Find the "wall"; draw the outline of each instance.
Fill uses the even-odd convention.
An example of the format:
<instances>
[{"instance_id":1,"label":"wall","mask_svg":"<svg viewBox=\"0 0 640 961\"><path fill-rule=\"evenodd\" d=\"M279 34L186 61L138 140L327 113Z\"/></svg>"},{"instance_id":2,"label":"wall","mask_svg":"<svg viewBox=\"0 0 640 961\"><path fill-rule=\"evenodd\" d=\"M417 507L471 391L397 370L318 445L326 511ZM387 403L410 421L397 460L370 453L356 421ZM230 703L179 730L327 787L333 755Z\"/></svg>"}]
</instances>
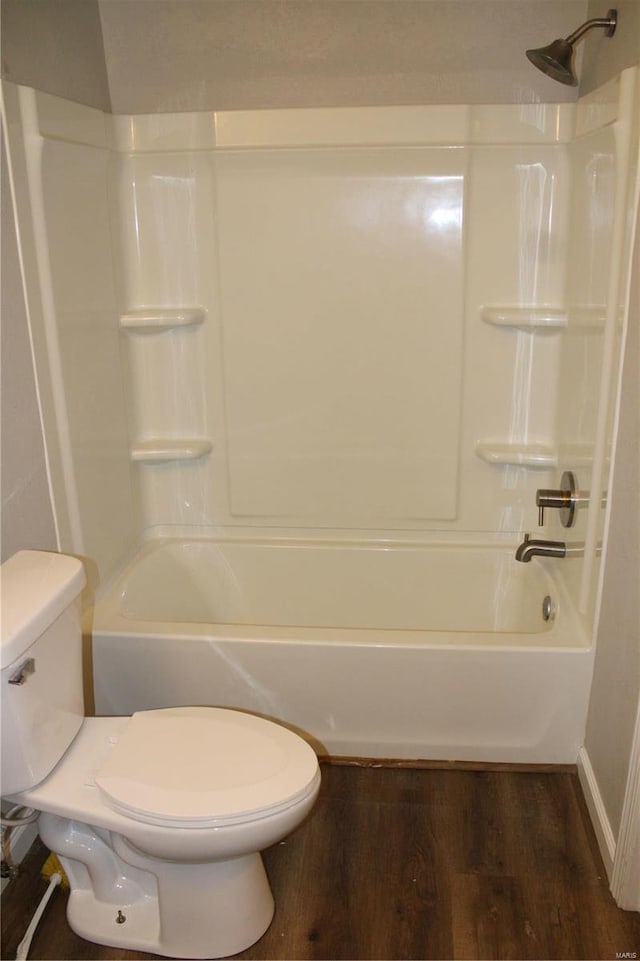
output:
<instances>
[{"instance_id":1,"label":"wall","mask_svg":"<svg viewBox=\"0 0 640 961\"><path fill-rule=\"evenodd\" d=\"M2 26L1 48L2 58L2 77L15 83L33 87L46 92L104 110L111 108L97 0L2 0L1 12Z\"/></svg>"},{"instance_id":2,"label":"wall","mask_svg":"<svg viewBox=\"0 0 640 961\"><path fill-rule=\"evenodd\" d=\"M8 148L16 205L19 212L21 253L26 286L30 331L33 343L60 550L87 556L105 577L121 559L137 537L138 529L131 490L129 455L116 301L117 283L114 267L108 188L111 154L109 147L110 118L94 109L4 82L3 103L8 133Z\"/></svg>"},{"instance_id":3,"label":"wall","mask_svg":"<svg viewBox=\"0 0 640 961\"><path fill-rule=\"evenodd\" d=\"M615 841L619 832L630 762L630 752L640 699L640 603L638 589L640 578L640 485L638 464L640 357L639 337L640 323L640 231L637 227L625 361L620 395L619 430L611 492L611 520L597 641L594 675L584 747L592 772L595 793L599 796L601 816ZM613 39L602 39L595 30L585 44L582 88L590 90L616 75L622 68L640 62L640 0L621 0L616 5L619 15L619 26ZM602 5L590 0L589 17L602 15Z\"/></svg>"},{"instance_id":4,"label":"wall","mask_svg":"<svg viewBox=\"0 0 640 961\"><path fill-rule=\"evenodd\" d=\"M640 692L640 639L638 628L640 621L640 528L638 515L640 483L638 438L640 434L640 400L638 388L640 368L640 352L638 331L640 318L640 257L636 243L635 272L628 338L623 375L618 446L612 490L611 521L594 676L586 736L586 746L612 829L617 836L620 823L629 758Z\"/></svg>"},{"instance_id":5,"label":"wall","mask_svg":"<svg viewBox=\"0 0 640 961\"><path fill-rule=\"evenodd\" d=\"M556 374L562 331L536 319L536 308L562 311L569 188L568 148L574 108L535 105L298 111L186 114L121 119L118 128L124 135L119 173L125 312L200 305L206 310L203 324L151 334L130 327L126 345L131 371L131 421L146 528L188 524L361 531L474 532L474 536L516 535L536 523L535 488L554 481ZM178 438L205 440L213 450L196 458L169 457ZM512 307L515 320L486 319L482 308Z\"/></svg>"},{"instance_id":6,"label":"wall","mask_svg":"<svg viewBox=\"0 0 640 961\"><path fill-rule=\"evenodd\" d=\"M628 67L637 64L640 60L640 0L617 0L614 5L618 12L618 22L615 34L612 38L605 37L603 31L595 29L588 33L584 42L583 64L580 74L580 95L590 92ZM589 0L587 18L600 17L606 15L607 4L599 0Z\"/></svg>"},{"instance_id":7,"label":"wall","mask_svg":"<svg viewBox=\"0 0 640 961\"><path fill-rule=\"evenodd\" d=\"M2 76L9 80L107 111L112 103L116 113L243 108L274 106L555 101L575 98L575 91L555 84L526 63L521 51L572 31L585 18L604 15L602 0L564 0L551 4L541 0L370 0L314 0L314 4L296 0L136 0L2 0ZM606 40L600 31L590 32L585 41L580 93L587 93L622 69L637 62L640 45L640 0L618 0L619 28L614 38Z\"/></svg>"},{"instance_id":8,"label":"wall","mask_svg":"<svg viewBox=\"0 0 640 961\"><path fill-rule=\"evenodd\" d=\"M607 488L606 452L611 436L611 399L616 388L620 350L619 326L616 305L610 293L613 272L620 269L613 253L616 238L622 226L615 212L627 204L624 179L625 164L620 164L620 152L627 152L616 136L614 119L618 114L619 85L613 82L598 94L598 104L593 97L581 97L577 108L576 135L569 149L571 169L571 206L566 277L565 281L568 324L563 341L559 367L557 414L560 453L558 481L562 470L572 470L578 490L589 491L589 511L579 508L571 530L562 528L557 510L544 512L548 537L585 545L584 564L563 564L563 574L570 577L581 609L593 626L599 569L598 546L603 536L605 512L598 507ZM592 123L598 115L602 123Z\"/></svg>"},{"instance_id":9,"label":"wall","mask_svg":"<svg viewBox=\"0 0 640 961\"><path fill-rule=\"evenodd\" d=\"M19 549L35 548L56 550L56 535L52 507L49 493L44 448L18 254L16 234L4 140L2 136L2 194L1 255L2 296L1 357L1 439L2 523L1 556L2 562Z\"/></svg>"},{"instance_id":10,"label":"wall","mask_svg":"<svg viewBox=\"0 0 640 961\"><path fill-rule=\"evenodd\" d=\"M575 89L554 83L529 64L523 52L569 32L584 19L587 5L583 0L481 0L274 0L101 0L100 7L113 112L128 113L252 109L271 107L462 103L556 102L575 99Z\"/></svg>"}]
</instances>

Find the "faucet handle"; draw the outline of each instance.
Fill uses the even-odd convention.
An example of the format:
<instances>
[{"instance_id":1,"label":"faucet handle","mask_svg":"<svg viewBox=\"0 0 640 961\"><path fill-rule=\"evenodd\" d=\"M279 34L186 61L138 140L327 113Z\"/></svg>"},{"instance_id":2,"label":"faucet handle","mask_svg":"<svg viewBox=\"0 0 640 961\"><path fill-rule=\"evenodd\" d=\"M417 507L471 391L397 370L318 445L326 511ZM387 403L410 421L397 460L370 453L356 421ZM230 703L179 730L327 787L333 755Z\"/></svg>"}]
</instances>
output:
<instances>
[{"instance_id":1,"label":"faucet handle","mask_svg":"<svg viewBox=\"0 0 640 961\"><path fill-rule=\"evenodd\" d=\"M575 475L570 471L565 471L562 476L560 489L539 489L536 493L536 504L538 508L538 524L541 528L544 524L544 511L546 507L560 509L560 520L563 527L568 528L574 524L576 507L578 499L575 492L577 488Z\"/></svg>"}]
</instances>

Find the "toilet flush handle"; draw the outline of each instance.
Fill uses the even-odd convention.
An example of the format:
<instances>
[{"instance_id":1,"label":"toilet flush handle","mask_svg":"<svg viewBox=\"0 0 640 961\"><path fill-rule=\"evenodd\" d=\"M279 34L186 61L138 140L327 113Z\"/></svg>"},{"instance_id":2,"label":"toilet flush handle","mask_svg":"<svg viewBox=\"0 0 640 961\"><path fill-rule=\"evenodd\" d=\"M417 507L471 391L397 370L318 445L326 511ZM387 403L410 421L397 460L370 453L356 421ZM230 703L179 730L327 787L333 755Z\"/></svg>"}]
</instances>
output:
<instances>
[{"instance_id":1,"label":"toilet flush handle","mask_svg":"<svg viewBox=\"0 0 640 961\"><path fill-rule=\"evenodd\" d=\"M8 683L14 685L23 685L31 674L32 675L35 671L35 658L27 658L13 675L9 678Z\"/></svg>"}]
</instances>

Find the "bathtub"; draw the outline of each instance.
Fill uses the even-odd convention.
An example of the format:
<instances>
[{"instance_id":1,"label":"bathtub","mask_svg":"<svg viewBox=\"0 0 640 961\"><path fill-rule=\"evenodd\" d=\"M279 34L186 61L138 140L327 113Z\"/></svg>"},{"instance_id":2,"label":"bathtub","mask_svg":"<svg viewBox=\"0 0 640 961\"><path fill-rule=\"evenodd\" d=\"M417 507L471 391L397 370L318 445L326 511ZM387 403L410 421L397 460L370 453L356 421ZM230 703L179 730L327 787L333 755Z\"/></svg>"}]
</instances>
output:
<instances>
[{"instance_id":1,"label":"bathtub","mask_svg":"<svg viewBox=\"0 0 640 961\"><path fill-rule=\"evenodd\" d=\"M96 714L125 714L142 709L183 704L233 706L277 718L306 734L322 754L375 758L538 763L574 763L583 740L593 651L552 563L516 563L512 546L494 545L347 542L282 539L159 539L149 540L97 600L90 614ZM550 598L552 617L543 619L543 599Z\"/></svg>"}]
</instances>

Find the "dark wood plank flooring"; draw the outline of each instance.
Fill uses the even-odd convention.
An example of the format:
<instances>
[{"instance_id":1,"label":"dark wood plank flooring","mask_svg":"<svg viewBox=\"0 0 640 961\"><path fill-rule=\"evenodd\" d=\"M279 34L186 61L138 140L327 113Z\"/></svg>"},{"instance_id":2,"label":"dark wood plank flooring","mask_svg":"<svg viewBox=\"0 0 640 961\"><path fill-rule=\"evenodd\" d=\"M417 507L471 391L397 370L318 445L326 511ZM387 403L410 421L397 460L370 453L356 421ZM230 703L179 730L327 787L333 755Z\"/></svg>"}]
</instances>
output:
<instances>
[{"instance_id":1,"label":"dark wood plank flooring","mask_svg":"<svg viewBox=\"0 0 640 961\"><path fill-rule=\"evenodd\" d=\"M249 959L536 959L614 959L627 951L640 959L640 914L621 911L612 899L576 773L560 773L372 768L324 765L321 795L312 815L291 837L264 853L276 904L274 922L259 942L238 957ZM66 893L57 888L41 922L30 952L31 959L100 959L104 961L151 958L155 956L94 945L75 936L65 924ZM47 885L38 875L47 852L41 846L31 851L21 875L2 896L2 958L11 958Z\"/></svg>"}]
</instances>

